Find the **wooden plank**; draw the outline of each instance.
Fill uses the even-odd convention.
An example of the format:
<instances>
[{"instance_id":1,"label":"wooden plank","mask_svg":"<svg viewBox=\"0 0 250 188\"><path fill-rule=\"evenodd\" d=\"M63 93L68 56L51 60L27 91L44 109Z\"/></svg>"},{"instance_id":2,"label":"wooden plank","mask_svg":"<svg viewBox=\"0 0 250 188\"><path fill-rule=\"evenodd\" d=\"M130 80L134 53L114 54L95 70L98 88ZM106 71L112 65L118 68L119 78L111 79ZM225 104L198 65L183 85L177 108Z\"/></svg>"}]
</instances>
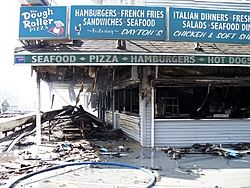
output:
<instances>
[{"instance_id":1,"label":"wooden plank","mask_svg":"<svg viewBox=\"0 0 250 188\"><path fill-rule=\"evenodd\" d=\"M35 120L36 116L35 113L29 113L31 114L27 114L14 117L1 119L0 126L0 132L12 131L13 130L17 127L19 127L25 124L31 123Z\"/></svg>"},{"instance_id":2,"label":"wooden plank","mask_svg":"<svg viewBox=\"0 0 250 188\"><path fill-rule=\"evenodd\" d=\"M28 114L22 115L9 118L0 119L0 132L4 132L11 131L15 130L15 128L20 127L25 124L33 123L34 122L36 118L36 114L34 113L30 113ZM44 121L43 119L48 120L47 118L50 116L54 117L53 116L53 114L58 114L58 113L63 111L63 109L58 109L60 110L55 110L51 111L43 112L41 116L42 120L43 121Z\"/></svg>"}]
</instances>

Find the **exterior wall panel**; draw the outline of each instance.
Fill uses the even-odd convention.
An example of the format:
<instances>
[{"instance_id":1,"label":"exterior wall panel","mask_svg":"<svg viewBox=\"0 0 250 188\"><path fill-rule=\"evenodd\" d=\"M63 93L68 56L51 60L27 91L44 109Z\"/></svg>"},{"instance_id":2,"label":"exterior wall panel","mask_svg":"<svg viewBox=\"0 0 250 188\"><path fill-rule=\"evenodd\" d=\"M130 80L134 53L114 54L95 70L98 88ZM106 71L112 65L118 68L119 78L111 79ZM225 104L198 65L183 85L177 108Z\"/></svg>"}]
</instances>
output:
<instances>
[{"instance_id":1,"label":"exterior wall panel","mask_svg":"<svg viewBox=\"0 0 250 188\"><path fill-rule=\"evenodd\" d=\"M106 113L107 123L109 124L113 124L112 113L111 111L110 113L108 112Z\"/></svg>"},{"instance_id":2,"label":"exterior wall panel","mask_svg":"<svg viewBox=\"0 0 250 188\"><path fill-rule=\"evenodd\" d=\"M145 104L146 108L145 106L146 110L146 126L145 124L146 128L146 146L144 147L151 147L151 138L152 140L151 135L152 128L151 117L152 109L151 102L147 102L151 100L150 92L147 92L147 97L143 100L147 101L145 102L146 106Z\"/></svg>"},{"instance_id":3,"label":"exterior wall panel","mask_svg":"<svg viewBox=\"0 0 250 188\"><path fill-rule=\"evenodd\" d=\"M227 119L229 120L155 120L155 147L165 147L169 146L174 147L182 147L191 146L196 143L203 144L207 143L214 144L238 143L241 142L250 142L250 120L233 120Z\"/></svg>"},{"instance_id":4,"label":"exterior wall panel","mask_svg":"<svg viewBox=\"0 0 250 188\"><path fill-rule=\"evenodd\" d=\"M124 114L116 113L115 112L115 116L117 129L121 129L124 133L124 134L137 141L140 142L140 132L139 121L139 117L132 116ZM106 115L107 123L109 124L113 124L112 116L112 112L107 112Z\"/></svg>"},{"instance_id":5,"label":"exterior wall panel","mask_svg":"<svg viewBox=\"0 0 250 188\"><path fill-rule=\"evenodd\" d=\"M132 116L124 114L117 114L116 116L117 124L117 128L120 129L127 135L131 138L139 142L140 140L140 132L139 121L139 117Z\"/></svg>"},{"instance_id":6,"label":"exterior wall panel","mask_svg":"<svg viewBox=\"0 0 250 188\"><path fill-rule=\"evenodd\" d=\"M146 141L146 132L147 132L143 125L144 125L144 122L146 118L144 118L144 114L145 110L143 107L143 102L142 102L140 94L139 95L139 108L140 124L141 129L140 132L140 143L143 147L145 145Z\"/></svg>"}]
</instances>

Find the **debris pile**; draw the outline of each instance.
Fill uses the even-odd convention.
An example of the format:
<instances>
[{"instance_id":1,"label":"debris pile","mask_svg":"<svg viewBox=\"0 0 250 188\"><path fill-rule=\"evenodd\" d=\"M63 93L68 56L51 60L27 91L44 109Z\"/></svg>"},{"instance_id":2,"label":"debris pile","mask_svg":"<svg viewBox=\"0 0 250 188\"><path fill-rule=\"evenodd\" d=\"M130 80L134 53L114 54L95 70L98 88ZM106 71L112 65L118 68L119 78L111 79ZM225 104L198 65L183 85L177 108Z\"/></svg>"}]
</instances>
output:
<instances>
[{"instance_id":1,"label":"debris pile","mask_svg":"<svg viewBox=\"0 0 250 188\"><path fill-rule=\"evenodd\" d=\"M183 155L190 154L209 154L223 156L229 158L241 158L247 156L249 153L250 155L250 143L246 143L240 142L241 143L234 144L230 144L224 145L220 144L218 145L214 144L210 144L208 143L203 145L201 144L196 143L190 147L182 148L175 148L169 147L165 149L163 149L161 150L168 154L169 157L174 160L180 159Z\"/></svg>"},{"instance_id":2,"label":"debris pile","mask_svg":"<svg viewBox=\"0 0 250 188\"><path fill-rule=\"evenodd\" d=\"M85 111L81 105L78 107L68 106L64 107L64 111L56 115L47 122L48 125L44 128L44 134L48 134L48 135L53 137L52 133L53 134L57 134L57 138L67 140L80 138L91 139L115 139L124 137L122 130L113 130L112 127L106 126L104 121Z\"/></svg>"},{"instance_id":3,"label":"debris pile","mask_svg":"<svg viewBox=\"0 0 250 188\"><path fill-rule=\"evenodd\" d=\"M69 162L99 162L101 161L99 157L101 155L108 155L112 157L122 157L127 155L127 153L131 151L123 145L119 146L111 145L99 145L97 141L93 141L93 143L83 139L78 140L74 140L62 142L55 142L51 144L42 145L38 147L35 145L27 145L22 143L21 145L17 144L18 150L14 150L10 152L2 152L0 156L0 163L1 161L0 170L1 171L0 178L1 181L10 179L13 177L39 171L39 170ZM31 142L28 143L31 144ZM39 150L39 152L36 151Z\"/></svg>"},{"instance_id":4,"label":"debris pile","mask_svg":"<svg viewBox=\"0 0 250 188\"><path fill-rule=\"evenodd\" d=\"M121 130L112 130L112 127L106 126L103 121L97 118L80 107L67 106L62 109L42 116L42 146L36 146L36 129L35 122L26 124L20 129L13 132L0 140L2 151L0 154L0 172L0 180L8 180L15 176L23 175L66 162L100 162L99 155L109 155L113 157L121 157L126 155L126 152L129 152L129 148L123 145L119 146L110 144L110 145L97 144L99 140L105 141L110 140L122 141L127 139Z\"/></svg>"}]
</instances>

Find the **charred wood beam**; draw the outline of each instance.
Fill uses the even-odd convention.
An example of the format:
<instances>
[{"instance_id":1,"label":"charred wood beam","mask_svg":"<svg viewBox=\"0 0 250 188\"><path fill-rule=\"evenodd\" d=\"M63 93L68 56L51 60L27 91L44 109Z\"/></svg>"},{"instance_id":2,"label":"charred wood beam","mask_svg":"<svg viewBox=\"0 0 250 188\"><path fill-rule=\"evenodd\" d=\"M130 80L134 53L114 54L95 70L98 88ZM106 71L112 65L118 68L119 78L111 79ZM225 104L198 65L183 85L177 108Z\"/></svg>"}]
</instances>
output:
<instances>
[{"instance_id":1,"label":"charred wood beam","mask_svg":"<svg viewBox=\"0 0 250 188\"><path fill-rule=\"evenodd\" d=\"M0 143L4 142L5 141L9 140L16 137L24 132L33 130L35 128L35 124L31 124L33 125L30 125L24 128L14 132L14 133L11 134L0 139Z\"/></svg>"},{"instance_id":2,"label":"charred wood beam","mask_svg":"<svg viewBox=\"0 0 250 188\"><path fill-rule=\"evenodd\" d=\"M104 125L104 121L91 114L87 112L83 109L82 105L79 106L80 111L84 114L89 118L91 119L89 120L91 120L95 123L99 125Z\"/></svg>"},{"instance_id":3,"label":"charred wood beam","mask_svg":"<svg viewBox=\"0 0 250 188\"><path fill-rule=\"evenodd\" d=\"M69 105L64 107L64 111L60 113L56 116L55 115L54 120L65 119L71 119L73 122L78 121L80 120L93 122L98 125L104 125L104 124L103 120L100 119L88 112L83 109L82 105L79 105L79 107Z\"/></svg>"},{"instance_id":4,"label":"charred wood beam","mask_svg":"<svg viewBox=\"0 0 250 188\"><path fill-rule=\"evenodd\" d=\"M211 78L207 78L201 77L203 78L176 78L162 79L158 79L153 81L155 85L163 85L170 86L171 84L171 88L173 86L187 86L188 83L188 86L203 86L208 84L217 85L237 86L250 86L250 78Z\"/></svg>"},{"instance_id":5,"label":"charred wood beam","mask_svg":"<svg viewBox=\"0 0 250 188\"><path fill-rule=\"evenodd\" d=\"M77 121L89 122L94 123L98 125L104 125L104 122L100 119L93 115L85 111L81 105L78 107L69 106L66 108L65 106L63 110L54 111L49 113L44 113L47 115L42 116L41 121L43 123L56 119L70 119L75 125ZM36 126L35 119L34 119L32 124L22 129L17 131L12 134L1 139L0 138L0 143L7 140L13 139L13 141L9 144L5 150L6 152L11 151L11 150L16 144L22 138L31 134L35 132L34 130ZM45 127L41 128L44 129ZM77 109L76 111L74 110Z\"/></svg>"},{"instance_id":6,"label":"charred wood beam","mask_svg":"<svg viewBox=\"0 0 250 188\"><path fill-rule=\"evenodd\" d=\"M93 80L91 93L89 103L88 101L88 105L89 105L92 99L94 91L96 90L96 88L98 77L99 69L101 68L97 67L95 74L95 78Z\"/></svg>"},{"instance_id":7,"label":"charred wood beam","mask_svg":"<svg viewBox=\"0 0 250 188\"><path fill-rule=\"evenodd\" d=\"M24 128L14 132L14 133L1 139L0 138L0 143L7 140L13 139L13 141L8 145L4 151L8 151L7 152L11 151L11 150L20 139L26 136L28 136L33 133L36 126L35 119L34 119L32 124ZM44 114L41 119L42 124L43 123L50 120L59 112L61 112L61 110L51 111L53 112L44 113Z\"/></svg>"},{"instance_id":8,"label":"charred wood beam","mask_svg":"<svg viewBox=\"0 0 250 188\"><path fill-rule=\"evenodd\" d=\"M78 106L77 105L80 100L80 95L83 91L84 87L84 79L82 79L82 82L81 87L78 94L76 98L76 105L74 106Z\"/></svg>"},{"instance_id":9,"label":"charred wood beam","mask_svg":"<svg viewBox=\"0 0 250 188\"><path fill-rule=\"evenodd\" d=\"M19 136L12 141L11 144L9 144L7 148L4 150L2 151L6 152L10 152L12 149L20 139L28 135L29 135L30 132L22 132Z\"/></svg>"}]
</instances>

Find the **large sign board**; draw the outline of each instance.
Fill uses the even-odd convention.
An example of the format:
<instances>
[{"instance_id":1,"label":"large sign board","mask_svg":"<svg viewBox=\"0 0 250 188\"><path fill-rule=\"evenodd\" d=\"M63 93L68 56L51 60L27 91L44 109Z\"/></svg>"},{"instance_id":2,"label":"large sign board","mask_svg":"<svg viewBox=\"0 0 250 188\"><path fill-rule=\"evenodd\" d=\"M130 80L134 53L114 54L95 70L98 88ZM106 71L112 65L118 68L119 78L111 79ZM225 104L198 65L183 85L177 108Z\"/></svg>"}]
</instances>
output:
<instances>
[{"instance_id":1,"label":"large sign board","mask_svg":"<svg viewBox=\"0 0 250 188\"><path fill-rule=\"evenodd\" d=\"M67 38L67 7L65 6L24 6L20 8L19 31L19 39L58 39Z\"/></svg>"},{"instance_id":2,"label":"large sign board","mask_svg":"<svg viewBox=\"0 0 250 188\"><path fill-rule=\"evenodd\" d=\"M221 10L199 9L181 8L177 8L169 7L169 41L181 41L204 42L224 43L245 44L250 44L250 12Z\"/></svg>"},{"instance_id":3,"label":"large sign board","mask_svg":"<svg viewBox=\"0 0 250 188\"><path fill-rule=\"evenodd\" d=\"M164 7L131 6L100 6L70 6L70 24L69 39L82 39L86 38L91 39L123 39L146 40L159 40L166 41L166 8Z\"/></svg>"},{"instance_id":4,"label":"large sign board","mask_svg":"<svg viewBox=\"0 0 250 188\"><path fill-rule=\"evenodd\" d=\"M216 66L250 66L250 56L232 55L234 56L226 55L208 55L210 56L199 54L160 54L162 55L154 54L117 54L99 53L101 54L79 53L75 54L71 53L52 53L50 54L15 54L15 64L28 65L26 64L39 65L87 65L149 65L180 65Z\"/></svg>"}]
</instances>

